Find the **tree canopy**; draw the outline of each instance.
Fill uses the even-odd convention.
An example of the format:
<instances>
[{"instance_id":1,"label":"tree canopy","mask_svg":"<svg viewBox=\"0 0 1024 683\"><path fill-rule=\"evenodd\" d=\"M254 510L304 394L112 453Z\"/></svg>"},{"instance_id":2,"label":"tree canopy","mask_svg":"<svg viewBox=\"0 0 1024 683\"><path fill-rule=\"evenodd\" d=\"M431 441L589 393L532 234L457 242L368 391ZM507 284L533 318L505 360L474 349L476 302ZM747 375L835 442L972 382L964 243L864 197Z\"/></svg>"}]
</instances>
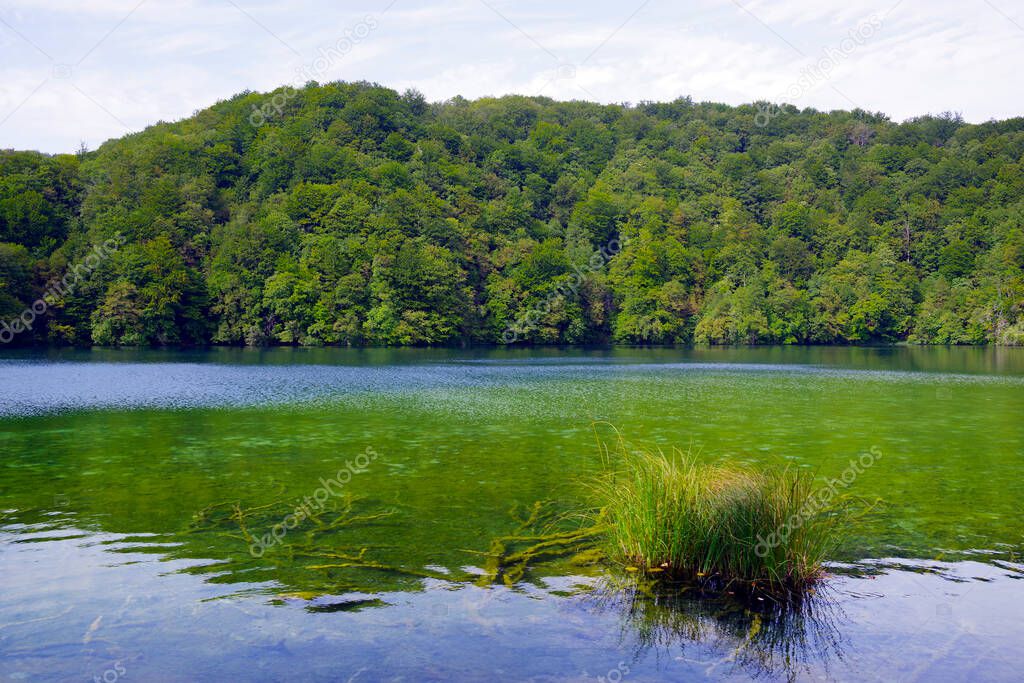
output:
<instances>
[{"instance_id":1,"label":"tree canopy","mask_svg":"<svg viewBox=\"0 0 1024 683\"><path fill-rule=\"evenodd\" d=\"M10 321L99 245L115 238L122 244L50 305L20 343L395 345L499 343L510 341L529 343L1024 343L1024 118L970 125L950 113L895 124L880 114L778 107L765 126L756 104L735 107L690 101L609 105L515 96L429 103L417 91L398 92L370 83L309 84L290 93L243 93L178 122L160 124L74 156L0 151L0 315Z\"/></svg>"}]
</instances>

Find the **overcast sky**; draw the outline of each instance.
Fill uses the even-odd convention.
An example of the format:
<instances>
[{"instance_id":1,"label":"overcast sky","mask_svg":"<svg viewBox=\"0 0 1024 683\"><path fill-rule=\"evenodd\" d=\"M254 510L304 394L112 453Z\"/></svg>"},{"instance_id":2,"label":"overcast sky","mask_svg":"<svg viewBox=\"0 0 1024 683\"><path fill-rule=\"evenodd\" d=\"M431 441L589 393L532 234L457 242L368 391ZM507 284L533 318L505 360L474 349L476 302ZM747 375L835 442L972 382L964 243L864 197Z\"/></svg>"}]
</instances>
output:
<instances>
[{"instance_id":1,"label":"overcast sky","mask_svg":"<svg viewBox=\"0 0 1024 683\"><path fill-rule=\"evenodd\" d=\"M637 0L576 2L491 0L332 2L316 0L0 0L0 147L70 153L83 141L90 147L162 120L175 120L243 90L266 90L307 81L368 80L401 90L414 87L436 102L458 94L470 98L511 93L613 102L673 99L680 96L736 104L766 99L825 109L858 107L886 113L896 120L952 109L975 121L1024 115L1024 2L1020 0Z\"/></svg>"}]
</instances>

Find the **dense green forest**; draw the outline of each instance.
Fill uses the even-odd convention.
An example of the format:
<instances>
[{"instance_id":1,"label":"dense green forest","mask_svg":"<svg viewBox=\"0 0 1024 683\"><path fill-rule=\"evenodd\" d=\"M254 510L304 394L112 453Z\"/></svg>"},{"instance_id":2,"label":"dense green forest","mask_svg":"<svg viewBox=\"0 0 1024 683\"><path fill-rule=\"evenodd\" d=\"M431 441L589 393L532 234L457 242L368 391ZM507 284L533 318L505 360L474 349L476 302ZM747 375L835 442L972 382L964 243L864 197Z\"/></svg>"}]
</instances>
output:
<instances>
[{"instance_id":1,"label":"dense green forest","mask_svg":"<svg viewBox=\"0 0 1024 683\"><path fill-rule=\"evenodd\" d=\"M32 152L0 151L0 319L14 343L367 345L515 343L1024 343L1024 119L968 125L955 115L926 116L900 124L864 111L825 113L783 105L765 117L763 104L734 107L681 99L668 103L609 105L514 96L429 103L418 92L398 92L368 83L335 83L236 96L177 123L162 123L89 151L53 157Z\"/></svg>"}]
</instances>

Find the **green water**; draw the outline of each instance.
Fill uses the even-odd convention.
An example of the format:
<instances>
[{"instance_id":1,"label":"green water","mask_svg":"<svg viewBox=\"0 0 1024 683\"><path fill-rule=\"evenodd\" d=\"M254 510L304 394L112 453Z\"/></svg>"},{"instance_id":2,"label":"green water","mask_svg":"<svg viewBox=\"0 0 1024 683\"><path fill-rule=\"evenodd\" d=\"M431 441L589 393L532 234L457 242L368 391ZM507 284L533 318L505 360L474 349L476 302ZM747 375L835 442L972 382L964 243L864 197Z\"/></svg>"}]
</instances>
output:
<instances>
[{"instance_id":1,"label":"green water","mask_svg":"<svg viewBox=\"0 0 1024 683\"><path fill-rule=\"evenodd\" d=\"M475 352L421 351L117 352L10 355L0 363L0 512L0 562L8 586L0 603L0 674L63 678L103 674L118 662L141 679L196 680L228 672L241 679L336 679L342 661L364 680L414 679L559 680L599 676L626 660L635 681L685 675L717 679L751 674L748 668L720 665L723 637L668 629L658 643L671 653L688 641L700 656L654 657L633 608L599 609L582 596L608 577L606 569L564 557L538 562L514 586L481 587L486 553L493 538L517 533L535 502L544 500L555 530L580 523L569 515L587 507L586 481L601 467L594 438L612 438L611 423L634 446L689 449L703 459L771 463L790 461L833 479L865 452L877 455L843 490L874 504L836 553L837 636L868 654L885 680L934 667L946 671L990 660L980 679L1000 680L1021 658L992 658L1024 635L1021 620L988 605L1019 598L1024 531L1024 351L1000 349L781 349L663 350L620 349L615 351ZM978 645L958 639L945 655L906 665L925 627L907 616L920 608L958 633L943 606L973 581L983 586L957 603L960 612L1003 625ZM853 679L819 642L796 656L809 675ZM304 502L317 518L303 518L260 553L250 548ZM375 456L328 494L317 491L368 448ZM186 650L199 669L178 674L165 663L166 649ZM751 624L741 613L736 629L718 617L710 621L741 641ZM699 601L668 611L708 619L708 606ZM268 651L262 635L277 627L285 636ZM225 637L233 646L210 652L207 640ZM878 628L896 630L890 645L879 644ZM788 677L792 671L765 666L762 675ZM886 625L871 623L871 613L892 615ZM359 557L363 566L323 568ZM536 663L508 669L518 657L533 657ZM464 652L466 640L478 642L479 654ZM614 630L620 635L611 651L605 641ZM363 642L372 635L385 657Z\"/></svg>"}]
</instances>

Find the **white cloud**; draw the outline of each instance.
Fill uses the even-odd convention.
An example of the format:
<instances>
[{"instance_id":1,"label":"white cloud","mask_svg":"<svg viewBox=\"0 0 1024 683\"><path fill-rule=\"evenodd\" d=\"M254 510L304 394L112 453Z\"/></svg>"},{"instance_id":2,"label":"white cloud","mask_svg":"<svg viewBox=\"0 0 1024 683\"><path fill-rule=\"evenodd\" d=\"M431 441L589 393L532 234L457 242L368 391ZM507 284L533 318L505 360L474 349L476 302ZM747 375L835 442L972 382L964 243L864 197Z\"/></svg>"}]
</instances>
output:
<instances>
[{"instance_id":1,"label":"white cloud","mask_svg":"<svg viewBox=\"0 0 1024 683\"><path fill-rule=\"evenodd\" d=\"M853 107L836 88L860 106L901 119L929 112L960 110L969 121L1023 114L1016 84L1024 64L1024 31L987 4L948 0L695 0L685 3L597 0L555 3L532 0L448 0L440 3L400 0L383 13L390 0L272 2L259 0L225 0L95 0L12 0L0 14L18 33L0 23L0 121L0 146L71 152L83 138L91 146L126 132L119 120L135 131L159 120L174 120L245 89L264 90L296 81L296 68L311 65L321 47L330 46L370 14L379 25L316 79L373 80L398 89L415 87L432 99L517 93L608 102L673 99L682 95L737 104L762 99L778 100L829 49L835 51L858 23L875 16L883 22L876 33L836 62L828 77L801 91L796 105L824 109ZM55 78L55 64L74 64L103 38L102 43L65 79ZM1001 1L1000 10L1024 26L1023 8Z\"/></svg>"}]
</instances>

